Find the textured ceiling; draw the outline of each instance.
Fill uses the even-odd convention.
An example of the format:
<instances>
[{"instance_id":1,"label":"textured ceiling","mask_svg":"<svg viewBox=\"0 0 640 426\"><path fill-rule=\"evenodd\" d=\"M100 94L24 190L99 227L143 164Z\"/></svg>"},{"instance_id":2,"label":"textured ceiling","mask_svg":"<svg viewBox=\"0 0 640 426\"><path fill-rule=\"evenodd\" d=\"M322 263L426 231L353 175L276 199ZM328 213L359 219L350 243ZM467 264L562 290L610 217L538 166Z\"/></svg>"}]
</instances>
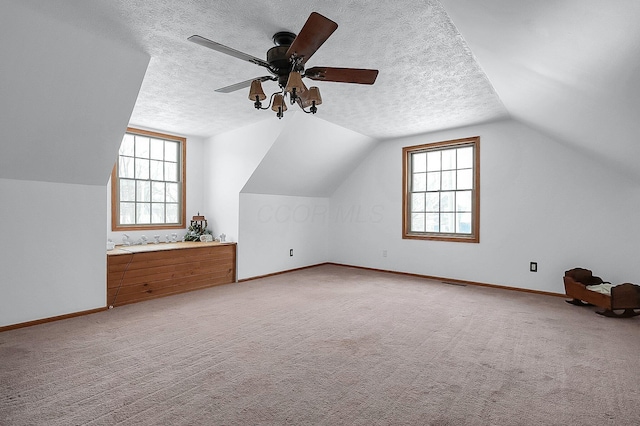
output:
<instances>
[{"instance_id":1,"label":"textured ceiling","mask_svg":"<svg viewBox=\"0 0 640 426\"><path fill-rule=\"evenodd\" d=\"M510 0L441 0L450 16L476 56L512 117L595 159L613 171L626 175L636 181L640 181L640 145L637 141L640 130L640 58L640 0L619 0L604 3L599 0L560 0L517 2Z\"/></svg>"},{"instance_id":2,"label":"textured ceiling","mask_svg":"<svg viewBox=\"0 0 640 426\"><path fill-rule=\"evenodd\" d=\"M228 94L216 93L215 89L265 74L265 69L187 41L187 37L197 34L259 58L265 58L266 51L273 46L271 38L275 32L285 30L297 33L313 10L337 22L339 27L306 65L370 68L381 70L374 86L324 82L315 82L321 89L324 103L319 107L319 118L375 138L397 137L503 118L508 115L500 99L456 28L438 1L410 1L376 2L368 0L354 0L341 2L278 0L263 2L240 0L229 2L186 0L94 0L89 2L82 0L24 0L24 4L56 18L140 48L152 57L131 118L133 124L183 134L206 137L228 131L264 119L272 111L254 111L245 89ZM266 82L264 91L276 91L276 82Z\"/></svg>"}]
</instances>

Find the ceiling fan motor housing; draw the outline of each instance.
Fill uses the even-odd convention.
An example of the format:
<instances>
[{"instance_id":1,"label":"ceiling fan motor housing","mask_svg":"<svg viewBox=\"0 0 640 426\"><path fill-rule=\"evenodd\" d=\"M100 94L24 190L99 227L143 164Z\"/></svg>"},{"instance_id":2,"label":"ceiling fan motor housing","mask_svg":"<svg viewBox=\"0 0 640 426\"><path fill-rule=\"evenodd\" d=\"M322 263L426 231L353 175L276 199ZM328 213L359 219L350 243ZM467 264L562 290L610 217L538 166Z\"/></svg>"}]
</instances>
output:
<instances>
[{"instance_id":1,"label":"ceiling fan motor housing","mask_svg":"<svg viewBox=\"0 0 640 426\"><path fill-rule=\"evenodd\" d=\"M267 51L267 61L277 75L279 86L286 86L288 76L292 69L292 63L286 55L289 46L287 45L273 47Z\"/></svg>"},{"instance_id":2,"label":"ceiling fan motor housing","mask_svg":"<svg viewBox=\"0 0 640 426\"><path fill-rule=\"evenodd\" d=\"M289 73L292 71L292 63L286 54L291 44L296 39L296 34L289 32L279 32L273 35L273 39L275 46L271 48L267 51L267 61L278 76L278 84L282 87L286 86Z\"/></svg>"},{"instance_id":3,"label":"ceiling fan motor housing","mask_svg":"<svg viewBox=\"0 0 640 426\"><path fill-rule=\"evenodd\" d=\"M273 37L272 36L273 41L276 46L285 46L283 45L290 46L296 38L296 34L291 32L285 31L281 31L283 32L279 32L275 33Z\"/></svg>"}]
</instances>

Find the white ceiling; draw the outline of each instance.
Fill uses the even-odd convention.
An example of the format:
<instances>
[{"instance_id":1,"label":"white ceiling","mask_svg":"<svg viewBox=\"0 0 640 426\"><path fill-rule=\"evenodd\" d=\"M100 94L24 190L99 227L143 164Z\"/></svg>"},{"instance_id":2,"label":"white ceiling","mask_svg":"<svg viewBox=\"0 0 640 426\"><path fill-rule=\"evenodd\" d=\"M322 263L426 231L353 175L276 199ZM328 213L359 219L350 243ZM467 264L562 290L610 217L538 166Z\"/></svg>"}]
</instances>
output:
<instances>
[{"instance_id":1,"label":"white ceiling","mask_svg":"<svg viewBox=\"0 0 640 426\"><path fill-rule=\"evenodd\" d=\"M20 0L21 4L61 21L142 50L152 57L130 120L132 124L182 134L207 137L260 121L273 112L254 110L245 90L227 94L215 93L214 89L265 74L265 69L186 41L194 33L263 59L275 32L285 30L298 32L312 10L318 12L339 23L339 28L309 61L308 66L362 67L381 70L374 86L318 82L324 101L317 112L322 119L377 139L410 135L494 120L510 116L639 178L636 160L640 155L640 145L633 140L640 132L640 28L640 2L636 0L556 0L536 1L490 0L393 1L353 0L339 2L279 0L260 2L245 0L222 2L207 0ZM265 83L265 90L275 90L275 83Z\"/></svg>"},{"instance_id":2,"label":"white ceiling","mask_svg":"<svg viewBox=\"0 0 640 426\"><path fill-rule=\"evenodd\" d=\"M510 114L515 118L596 159L605 165L634 179L640 179L640 144L638 140L640 127L640 0L617 0L606 2L595 0L558 0L536 1L490 0L441 0L448 13L482 66Z\"/></svg>"},{"instance_id":3,"label":"white ceiling","mask_svg":"<svg viewBox=\"0 0 640 426\"><path fill-rule=\"evenodd\" d=\"M197 34L254 56L264 58L268 49L273 46L272 36L275 32L285 30L297 33L313 10L339 23L338 29L308 62L307 66L329 66L379 69L380 73L374 86L324 82L318 82L324 101L318 113L322 119L372 137L383 138L419 133L505 117L507 113L488 80L438 1L407 1L379 2L356 0L339 2L278 0L266 2L239 0L228 2L193 0L91 0L25 0L28 4L51 16L139 46L151 55L151 60L130 121L141 126L191 135L207 137L264 119L272 111L256 111L247 97L248 89L227 94L215 93L215 89L255 77L268 74L265 69L187 41L187 37ZM278 89L275 82L266 82L265 91Z\"/></svg>"}]
</instances>

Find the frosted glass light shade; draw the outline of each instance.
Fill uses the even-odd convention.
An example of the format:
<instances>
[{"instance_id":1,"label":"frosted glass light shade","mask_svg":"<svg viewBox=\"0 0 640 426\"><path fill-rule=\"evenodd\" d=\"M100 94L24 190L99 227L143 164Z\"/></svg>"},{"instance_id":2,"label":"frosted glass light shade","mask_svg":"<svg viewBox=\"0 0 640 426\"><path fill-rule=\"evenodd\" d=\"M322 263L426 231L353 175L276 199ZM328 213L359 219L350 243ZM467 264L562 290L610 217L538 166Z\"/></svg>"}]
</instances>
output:
<instances>
[{"instance_id":1,"label":"frosted glass light shade","mask_svg":"<svg viewBox=\"0 0 640 426\"><path fill-rule=\"evenodd\" d=\"M256 96L257 96L259 101L265 100L266 96L263 90L261 85L261 81L256 79L251 82L249 97L249 100L254 101L256 100Z\"/></svg>"}]
</instances>

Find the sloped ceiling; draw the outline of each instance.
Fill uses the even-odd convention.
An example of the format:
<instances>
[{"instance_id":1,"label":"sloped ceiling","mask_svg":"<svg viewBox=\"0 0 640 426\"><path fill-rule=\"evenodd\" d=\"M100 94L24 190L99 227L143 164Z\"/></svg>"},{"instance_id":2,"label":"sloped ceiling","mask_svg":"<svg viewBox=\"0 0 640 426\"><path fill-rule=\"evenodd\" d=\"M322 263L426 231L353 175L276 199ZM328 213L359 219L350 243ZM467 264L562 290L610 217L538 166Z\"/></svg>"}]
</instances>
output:
<instances>
[{"instance_id":1,"label":"sloped ceiling","mask_svg":"<svg viewBox=\"0 0 640 426\"><path fill-rule=\"evenodd\" d=\"M376 144L377 140L360 134L317 118L308 116L301 112L293 112L283 119L287 121L271 147L241 191L245 193L252 193L297 196L328 197Z\"/></svg>"},{"instance_id":2,"label":"sloped ceiling","mask_svg":"<svg viewBox=\"0 0 640 426\"><path fill-rule=\"evenodd\" d=\"M636 0L619 0L604 3L596 0L576 0L516 2L509 0L442 0L446 10L465 39L495 88L510 114L519 120L597 158L608 166L636 179L640 178L640 144L638 140L640 125L640 3Z\"/></svg>"},{"instance_id":3,"label":"sloped ceiling","mask_svg":"<svg viewBox=\"0 0 640 426\"><path fill-rule=\"evenodd\" d=\"M318 82L324 101L317 116L324 120L379 140L462 126L511 116L640 179L635 162L640 152L640 145L634 141L639 132L640 92L638 75L640 70L640 1L620 0L605 3L594 0L556 0L528 2L505 0L444 0L376 2L368 0L350 0L339 2L282 0L217 2L206 0L19 0L8 0L91 33L93 37L119 41L146 52L151 59L129 123L181 134L208 137L260 121L272 111L254 111L245 90L226 94L216 93L214 89L265 74L263 68L188 42L187 36L198 34L257 57L264 57L275 31L299 31L312 10L337 21L339 28L309 61L309 66L332 66L374 68L381 70L374 86ZM62 75L70 66L62 59L51 63ZM98 84L93 76L86 76L79 84ZM65 49L68 40L55 40Z\"/></svg>"},{"instance_id":4,"label":"sloped ceiling","mask_svg":"<svg viewBox=\"0 0 640 426\"><path fill-rule=\"evenodd\" d=\"M434 0L380 2L353 0L339 2L279 0L264 2L237 0L226 2L198 0L171 0L153 1L131 0L20 0L30 7L106 36L127 40L132 38L150 54L151 60L131 118L131 124L183 134L208 137L259 121L272 112L254 110L245 90L227 94L215 93L215 89L268 73L263 68L186 41L189 36L197 34L254 56L264 58L268 49L273 46L272 35L280 30L299 32L311 12L316 11L337 22L340 27L317 52L307 65L380 69L378 79L373 86L338 83L318 82L324 101L318 114L324 120L375 138L395 137L501 118L507 113L488 80L439 2ZM264 83L265 91L276 91L276 83Z\"/></svg>"},{"instance_id":5,"label":"sloped ceiling","mask_svg":"<svg viewBox=\"0 0 640 426\"><path fill-rule=\"evenodd\" d=\"M98 185L106 184L144 76L150 56L130 42L125 43L98 36L89 29L67 24L37 10L27 8L20 2L3 2L0 8L0 135L0 178Z\"/></svg>"}]
</instances>

